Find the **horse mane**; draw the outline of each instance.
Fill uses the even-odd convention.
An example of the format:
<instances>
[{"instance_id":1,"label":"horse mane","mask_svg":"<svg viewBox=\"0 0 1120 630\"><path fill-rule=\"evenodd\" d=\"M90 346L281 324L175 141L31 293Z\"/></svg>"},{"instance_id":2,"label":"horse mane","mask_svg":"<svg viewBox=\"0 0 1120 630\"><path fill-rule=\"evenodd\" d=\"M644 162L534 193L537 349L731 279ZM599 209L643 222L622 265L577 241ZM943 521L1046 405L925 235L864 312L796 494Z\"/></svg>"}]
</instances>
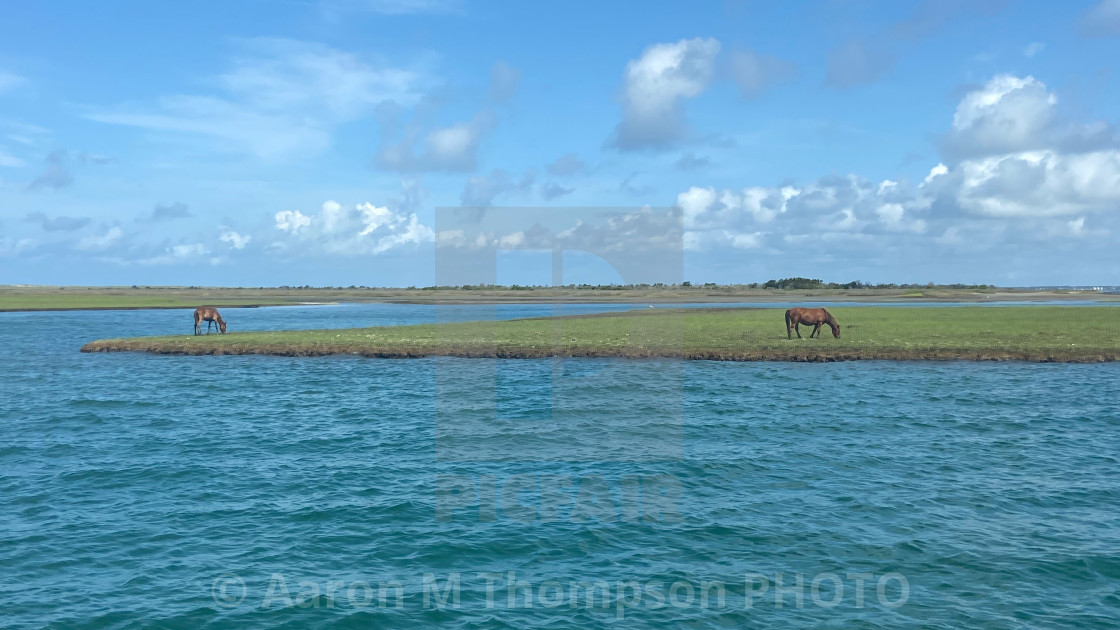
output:
<instances>
[{"instance_id":1,"label":"horse mane","mask_svg":"<svg viewBox=\"0 0 1120 630\"><path fill-rule=\"evenodd\" d=\"M829 326L835 330L839 327L838 323L828 310L822 308L821 310L825 313L825 321Z\"/></svg>"}]
</instances>

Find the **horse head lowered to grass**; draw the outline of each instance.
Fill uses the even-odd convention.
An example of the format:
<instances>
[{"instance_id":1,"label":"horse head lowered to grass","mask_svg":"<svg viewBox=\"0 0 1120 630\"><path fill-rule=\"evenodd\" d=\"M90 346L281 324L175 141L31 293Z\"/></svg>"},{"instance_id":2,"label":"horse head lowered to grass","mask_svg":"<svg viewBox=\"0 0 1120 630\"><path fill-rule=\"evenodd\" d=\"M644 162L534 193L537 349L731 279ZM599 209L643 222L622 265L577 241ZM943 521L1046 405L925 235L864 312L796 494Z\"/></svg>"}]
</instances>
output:
<instances>
[{"instance_id":1,"label":"horse head lowered to grass","mask_svg":"<svg viewBox=\"0 0 1120 630\"><path fill-rule=\"evenodd\" d=\"M808 308L796 307L785 311L785 318L787 329L787 339L792 338L792 333L796 330L798 338L802 338L799 331L799 324L811 325L815 328L809 337L819 336L822 325L827 324L831 329L833 336L839 339L841 335L839 324L831 314L823 308Z\"/></svg>"},{"instance_id":2,"label":"horse head lowered to grass","mask_svg":"<svg viewBox=\"0 0 1120 630\"><path fill-rule=\"evenodd\" d=\"M207 334L210 334L211 326L216 323L221 334L226 334L227 324L222 318L217 309L212 307L199 307L194 312L193 318L194 320L194 335L201 335L201 321L208 321Z\"/></svg>"}]
</instances>

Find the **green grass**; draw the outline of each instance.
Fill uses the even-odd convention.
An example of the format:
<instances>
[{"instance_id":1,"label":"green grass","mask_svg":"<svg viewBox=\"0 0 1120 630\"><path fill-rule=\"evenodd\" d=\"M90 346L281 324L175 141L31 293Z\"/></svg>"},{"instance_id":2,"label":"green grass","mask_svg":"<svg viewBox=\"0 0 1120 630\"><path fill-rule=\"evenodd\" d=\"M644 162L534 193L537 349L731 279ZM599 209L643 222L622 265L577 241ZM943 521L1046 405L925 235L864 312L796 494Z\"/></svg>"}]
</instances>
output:
<instances>
[{"instance_id":1,"label":"green grass","mask_svg":"<svg viewBox=\"0 0 1120 630\"><path fill-rule=\"evenodd\" d=\"M825 327L820 339L808 339L809 329L802 326L803 339L787 340L782 309L662 309L605 315L332 330L257 332L202 336L183 335L95 341L83 347L82 351L141 351L165 354L267 354L289 356L352 354L375 357L463 356L523 358L557 356L677 357L692 359L825 361L865 359L953 359L1091 362L1120 360L1120 307L1017 306L1013 307L854 307L829 309L842 326L842 339L834 339Z\"/></svg>"}]
</instances>

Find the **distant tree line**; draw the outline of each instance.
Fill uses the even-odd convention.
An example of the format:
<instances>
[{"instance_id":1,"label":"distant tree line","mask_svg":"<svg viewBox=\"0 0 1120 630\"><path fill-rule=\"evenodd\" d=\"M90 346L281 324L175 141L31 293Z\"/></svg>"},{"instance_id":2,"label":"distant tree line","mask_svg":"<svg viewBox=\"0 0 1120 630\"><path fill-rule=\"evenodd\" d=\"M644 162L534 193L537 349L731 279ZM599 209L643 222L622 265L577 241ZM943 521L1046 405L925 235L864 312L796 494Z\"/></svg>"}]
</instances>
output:
<instances>
[{"instance_id":1,"label":"distant tree line","mask_svg":"<svg viewBox=\"0 0 1120 630\"><path fill-rule=\"evenodd\" d=\"M845 283L824 282L819 279L812 279L799 277L776 280L770 279L760 287L767 289L916 289L960 289L989 290L994 289L995 285L985 284L944 284L928 283L924 284L868 283L857 281ZM758 286L751 284L752 288Z\"/></svg>"}]
</instances>

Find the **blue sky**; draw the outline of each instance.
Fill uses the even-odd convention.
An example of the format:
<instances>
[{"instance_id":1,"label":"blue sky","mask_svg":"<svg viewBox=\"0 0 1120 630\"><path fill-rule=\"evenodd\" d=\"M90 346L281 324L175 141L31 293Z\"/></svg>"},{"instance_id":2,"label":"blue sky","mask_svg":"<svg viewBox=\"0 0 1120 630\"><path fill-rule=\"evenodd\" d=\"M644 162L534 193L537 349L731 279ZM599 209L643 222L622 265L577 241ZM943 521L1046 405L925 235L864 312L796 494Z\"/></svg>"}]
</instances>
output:
<instances>
[{"instance_id":1,"label":"blue sky","mask_svg":"<svg viewBox=\"0 0 1120 630\"><path fill-rule=\"evenodd\" d=\"M1120 76L1120 1L938 1L696 2L653 9L646 3L485 3L468 0L338 0L274 2L244 0L218 3L18 3L7 6L0 27L0 283L425 286L437 281L433 260L438 247L473 246L440 226L439 208L525 207L524 225L508 221L479 237L532 250L539 208L680 208L684 277L694 282L750 282L795 275L845 281L1035 284L1120 284L1120 259L1113 246L1120 229ZM549 282L548 256L501 256L503 282ZM566 282L612 282L617 273L577 257L565 267Z\"/></svg>"}]
</instances>

